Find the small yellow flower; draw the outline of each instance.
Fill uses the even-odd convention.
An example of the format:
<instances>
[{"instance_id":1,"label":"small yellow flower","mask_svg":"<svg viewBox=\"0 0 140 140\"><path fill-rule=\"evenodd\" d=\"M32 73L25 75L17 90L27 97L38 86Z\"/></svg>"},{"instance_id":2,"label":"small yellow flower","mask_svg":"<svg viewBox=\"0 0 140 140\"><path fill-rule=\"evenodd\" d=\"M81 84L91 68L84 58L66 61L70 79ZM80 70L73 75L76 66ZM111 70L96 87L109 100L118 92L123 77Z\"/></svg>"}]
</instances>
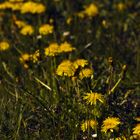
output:
<instances>
[{"instance_id":1,"label":"small yellow flower","mask_svg":"<svg viewBox=\"0 0 140 140\"><path fill-rule=\"evenodd\" d=\"M39 33L42 35L47 35L53 33L53 26L48 24L46 24L42 25L39 29Z\"/></svg>"},{"instance_id":2,"label":"small yellow flower","mask_svg":"<svg viewBox=\"0 0 140 140\"><path fill-rule=\"evenodd\" d=\"M66 21L66 22L68 25L72 22L72 18L70 17L68 17Z\"/></svg>"},{"instance_id":3,"label":"small yellow flower","mask_svg":"<svg viewBox=\"0 0 140 140\"><path fill-rule=\"evenodd\" d=\"M126 137L122 136L120 137L115 138L115 140L127 140Z\"/></svg>"},{"instance_id":4,"label":"small yellow flower","mask_svg":"<svg viewBox=\"0 0 140 140\"><path fill-rule=\"evenodd\" d=\"M79 18L83 19L85 16L85 15L84 11L81 11L76 14Z\"/></svg>"},{"instance_id":5,"label":"small yellow flower","mask_svg":"<svg viewBox=\"0 0 140 140\"><path fill-rule=\"evenodd\" d=\"M81 125L81 130L84 132L90 128L95 129L96 128L98 124L97 121L93 120L88 120L84 121Z\"/></svg>"},{"instance_id":6,"label":"small yellow flower","mask_svg":"<svg viewBox=\"0 0 140 140\"><path fill-rule=\"evenodd\" d=\"M71 52L76 49L73 47L72 46L70 43L66 42L63 43L61 43L59 48L60 52L66 52L64 53L69 52Z\"/></svg>"},{"instance_id":7,"label":"small yellow flower","mask_svg":"<svg viewBox=\"0 0 140 140\"><path fill-rule=\"evenodd\" d=\"M61 63L58 67L56 71L56 74L60 76L66 76L70 77L74 76L76 70L74 66L73 67L73 63L69 60L65 60L61 62Z\"/></svg>"},{"instance_id":8,"label":"small yellow flower","mask_svg":"<svg viewBox=\"0 0 140 140\"><path fill-rule=\"evenodd\" d=\"M103 123L101 131L107 133L107 131L109 131L113 132L113 129L116 129L117 127L121 122L120 122L119 118L113 117L109 117L103 121Z\"/></svg>"},{"instance_id":9,"label":"small yellow flower","mask_svg":"<svg viewBox=\"0 0 140 140\"><path fill-rule=\"evenodd\" d=\"M118 11L122 11L125 10L126 6L124 3L121 2L117 4L117 9Z\"/></svg>"},{"instance_id":10,"label":"small yellow flower","mask_svg":"<svg viewBox=\"0 0 140 140\"><path fill-rule=\"evenodd\" d=\"M0 42L0 51L4 51L10 48L10 46L8 42L4 41Z\"/></svg>"},{"instance_id":11,"label":"small yellow flower","mask_svg":"<svg viewBox=\"0 0 140 140\"><path fill-rule=\"evenodd\" d=\"M21 63L25 63L29 61L30 59L30 55L27 53L25 53L21 55L19 59Z\"/></svg>"},{"instance_id":12,"label":"small yellow flower","mask_svg":"<svg viewBox=\"0 0 140 140\"><path fill-rule=\"evenodd\" d=\"M10 9L14 11L19 11L21 9L22 3L11 3L11 5Z\"/></svg>"},{"instance_id":13,"label":"small yellow flower","mask_svg":"<svg viewBox=\"0 0 140 140\"><path fill-rule=\"evenodd\" d=\"M56 43L52 43L48 46L50 47L45 48L45 55L48 56L54 56L58 55L59 51L59 45Z\"/></svg>"},{"instance_id":14,"label":"small yellow flower","mask_svg":"<svg viewBox=\"0 0 140 140\"><path fill-rule=\"evenodd\" d=\"M133 129L133 134L140 136L140 123L138 123Z\"/></svg>"},{"instance_id":15,"label":"small yellow flower","mask_svg":"<svg viewBox=\"0 0 140 140\"><path fill-rule=\"evenodd\" d=\"M17 20L16 19L15 24L18 28L21 28L27 25L24 21Z\"/></svg>"},{"instance_id":16,"label":"small yellow flower","mask_svg":"<svg viewBox=\"0 0 140 140\"><path fill-rule=\"evenodd\" d=\"M98 15L99 11L98 12L98 8L95 4L91 4L89 5L85 8L84 13L89 17L94 17Z\"/></svg>"},{"instance_id":17,"label":"small yellow flower","mask_svg":"<svg viewBox=\"0 0 140 140\"><path fill-rule=\"evenodd\" d=\"M34 30L32 26L28 25L24 26L20 31L20 33L23 35L32 35L34 32Z\"/></svg>"},{"instance_id":18,"label":"small yellow flower","mask_svg":"<svg viewBox=\"0 0 140 140\"><path fill-rule=\"evenodd\" d=\"M30 1L28 1L24 3L23 4L21 7L21 12L22 14L26 13L30 13L35 14L35 13L39 14L44 12L46 9L46 8L43 4L39 3L37 3Z\"/></svg>"},{"instance_id":19,"label":"small yellow flower","mask_svg":"<svg viewBox=\"0 0 140 140\"><path fill-rule=\"evenodd\" d=\"M80 67L86 67L84 66L88 65L88 61L84 59L77 59L76 62L75 60L73 64L76 69L78 69Z\"/></svg>"},{"instance_id":20,"label":"small yellow flower","mask_svg":"<svg viewBox=\"0 0 140 140\"><path fill-rule=\"evenodd\" d=\"M10 9L12 5L10 2L2 2L4 3L0 3L0 8L1 10Z\"/></svg>"},{"instance_id":21,"label":"small yellow flower","mask_svg":"<svg viewBox=\"0 0 140 140\"><path fill-rule=\"evenodd\" d=\"M104 28L108 28L109 26L108 22L105 20L102 21L102 25Z\"/></svg>"},{"instance_id":22,"label":"small yellow flower","mask_svg":"<svg viewBox=\"0 0 140 140\"><path fill-rule=\"evenodd\" d=\"M86 103L92 105L96 105L98 100L99 102L104 103L104 98L102 94L94 92L90 92L92 93L86 93L86 94L83 98L83 100L86 100Z\"/></svg>"},{"instance_id":23,"label":"small yellow flower","mask_svg":"<svg viewBox=\"0 0 140 140\"><path fill-rule=\"evenodd\" d=\"M29 67L27 63L28 63L30 59L30 55L27 53L25 53L21 55L19 59L20 63L22 64L25 69L28 69Z\"/></svg>"},{"instance_id":24,"label":"small yellow flower","mask_svg":"<svg viewBox=\"0 0 140 140\"><path fill-rule=\"evenodd\" d=\"M30 55L30 58L33 62L34 63L38 62L40 55L40 53L38 49L36 52L35 50L35 53Z\"/></svg>"},{"instance_id":25,"label":"small yellow flower","mask_svg":"<svg viewBox=\"0 0 140 140\"><path fill-rule=\"evenodd\" d=\"M89 68L84 68L86 69L82 69L79 73L79 77L80 79L89 78L92 76L93 76L93 70Z\"/></svg>"}]
</instances>

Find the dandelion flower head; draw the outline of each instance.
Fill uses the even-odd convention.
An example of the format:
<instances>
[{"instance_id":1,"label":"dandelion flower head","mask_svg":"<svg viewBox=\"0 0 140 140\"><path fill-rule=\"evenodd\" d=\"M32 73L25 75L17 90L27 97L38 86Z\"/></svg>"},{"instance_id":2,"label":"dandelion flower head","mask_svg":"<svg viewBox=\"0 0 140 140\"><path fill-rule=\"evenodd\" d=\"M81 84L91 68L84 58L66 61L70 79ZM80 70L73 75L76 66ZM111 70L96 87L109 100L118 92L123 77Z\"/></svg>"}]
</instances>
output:
<instances>
[{"instance_id":1,"label":"dandelion flower head","mask_svg":"<svg viewBox=\"0 0 140 140\"><path fill-rule=\"evenodd\" d=\"M32 26L28 25L27 25L23 27L20 31L21 34L25 36L26 35L32 35L34 32L34 30Z\"/></svg>"},{"instance_id":2,"label":"dandelion flower head","mask_svg":"<svg viewBox=\"0 0 140 140\"><path fill-rule=\"evenodd\" d=\"M86 68L82 69L79 73L79 77L80 79L89 78L92 76L93 76L93 70L89 68Z\"/></svg>"},{"instance_id":3,"label":"dandelion flower head","mask_svg":"<svg viewBox=\"0 0 140 140\"><path fill-rule=\"evenodd\" d=\"M46 9L46 8L43 4L39 3L31 2L33 1L29 1L24 3L23 4L21 8L21 12L22 14L27 13L37 14L36 13L38 14L43 13Z\"/></svg>"},{"instance_id":4,"label":"dandelion flower head","mask_svg":"<svg viewBox=\"0 0 140 140\"><path fill-rule=\"evenodd\" d=\"M138 123L133 129L133 134L135 134L139 136L140 136L140 123Z\"/></svg>"},{"instance_id":5,"label":"dandelion flower head","mask_svg":"<svg viewBox=\"0 0 140 140\"><path fill-rule=\"evenodd\" d=\"M4 51L9 49L10 47L9 43L5 41L1 41L3 42L0 42L0 51Z\"/></svg>"},{"instance_id":6,"label":"dandelion flower head","mask_svg":"<svg viewBox=\"0 0 140 140\"><path fill-rule=\"evenodd\" d=\"M34 63L38 62L40 55L40 53L38 49L36 52L35 50L35 53L30 55L30 58L33 62Z\"/></svg>"},{"instance_id":7,"label":"dandelion flower head","mask_svg":"<svg viewBox=\"0 0 140 140\"><path fill-rule=\"evenodd\" d=\"M101 131L106 133L107 131L111 131L112 132L114 128L115 130L120 123L121 123L119 119L120 118L113 117L109 117L107 118L103 121L103 123Z\"/></svg>"},{"instance_id":8,"label":"dandelion flower head","mask_svg":"<svg viewBox=\"0 0 140 140\"><path fill-rule=\"evenodd\" d=\"M69 52L71 52L76 49L73 47L72 46L70 43L66 42L60 44L60 49L59 47L61 53L62 52L66 52L64 53Z\"/></svg>"},{"instance_id":9,"label":"dandelion flower head","mask_svg":"<svg viewBox=\"0 0 140 140\"><path fill-rule=\"evenodd\" d=\"M56 71L56 74L60 76L66 76L70 77L74 76L76 70L74 66L73 67L73 63L69 60L65 60L61 62L61 63L58 67Z\"/></svg>"},{"instance_id":10,"label":"dandelion flower head","mask_svg":"<svg viewBox=\"0 0 140 140\"><path fill-rule=\"evenodd\" d=\"M83 98L83 100L86 100L86 103L92 105L96 105L98 100L99 102L104 103L104 98L102 94L100 93L92 92L90 93L86 93L86 94Z\"/></svg>"},{"instance_id":11,"label":"dandelion flower head","mask_svg":"<svg viewBox=\"0 0 140 140\"><path fill-rule=\"evenodd\" d=\"M54 56L58 55L59 51L59 45L56 43L52 43L46 48L45 49L45 55L48 56Z\"/></svg>"},{"instance_id":12,"label":"dandelion flower head","mask_svg":"<svg viewBox=\"0 0 140 140\"><path fill-rule=\"evenodd\" d=\"M84 121L81 125L81 130L84 132L90 128L95 129L96 128L98 124L97 121L93 120L88 120Z\"/></svg>"},{"instance_id":13,"label":"dandelion flower head","mask_svg":"<svg viewBox=\"0 0 140 140\"><path fill-rule=\"evenodd\" d=\"M88 65L88 61L84 59L78 59L76 60L75 60L73 64L77 70L79 67L86 67L84 66Z\"/></svg>"},{"instance_id":14,"label":"dandelion flower head","mask_svg":"<svg viewBox=\"0 0 140 140\"><path fill-rule=\"evenodd\" d=\"M46 24L42 25L39 29L39 33L42 35L47 35L53 33L53 26L48 24Z\"/></svg>"},{"instance_id":15,"label":"dandelion flower head","mask_svg":"<svg viewBox=\"0 0 140 140\"><path fill-rule=\"evenodd\" d=\"M93 4L91 4L86 7L85 8L84 12L86 16L87 15L89 17L94 17L99 13L98 8L95 4L91 3Z\"/></svg>"},{"instance_id":16,"label":"dandelion flower head","mask_svg":"<svg viewBox=\"0 0 140 140\"><path fill-rule=\"evenodd\" d=\"M20 20L16 20L15 23L15 25L19 28L21 28L27 25L25 22Z\"/></svg>"}]
</instances>

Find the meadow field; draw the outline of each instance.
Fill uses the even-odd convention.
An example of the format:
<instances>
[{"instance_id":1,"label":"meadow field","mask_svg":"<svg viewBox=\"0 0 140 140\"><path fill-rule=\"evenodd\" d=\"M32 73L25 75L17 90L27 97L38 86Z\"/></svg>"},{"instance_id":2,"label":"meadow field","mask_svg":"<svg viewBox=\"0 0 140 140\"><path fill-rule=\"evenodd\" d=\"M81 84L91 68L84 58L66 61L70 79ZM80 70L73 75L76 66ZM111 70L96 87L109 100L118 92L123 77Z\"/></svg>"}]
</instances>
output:
<instances>
[{"instance_id":1,"label":"meadow field","mask_svg":"<svg viewBox=\"0 0 140 140\"><path fill-rule=\"evenodd\" d=\"M140 0L0 0L0 140L140 140Z\"/></svg>"}]
</instances>

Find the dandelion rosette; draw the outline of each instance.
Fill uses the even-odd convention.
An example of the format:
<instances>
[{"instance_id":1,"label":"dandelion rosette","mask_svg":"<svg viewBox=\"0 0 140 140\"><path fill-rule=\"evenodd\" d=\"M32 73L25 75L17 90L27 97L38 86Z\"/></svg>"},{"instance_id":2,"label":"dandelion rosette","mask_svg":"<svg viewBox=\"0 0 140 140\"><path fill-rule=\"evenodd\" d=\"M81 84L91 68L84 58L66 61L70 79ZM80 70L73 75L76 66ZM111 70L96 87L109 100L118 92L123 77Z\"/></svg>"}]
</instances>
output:
<instances>
[{"instance_id":1,"label":"dandelion rosette","mask_svg":"<svg viewBox=\"0 0 140 140\"><path fill-rule=\"evenodd\" d=\"M85 94L87 95L83 96L83 100L86 100L86 103L92 105L96 105L98 100L99 102L104 103L104 98L102 94L94 92L90 92L92 93L87 93Z\"/></svg>"}]
</instances>

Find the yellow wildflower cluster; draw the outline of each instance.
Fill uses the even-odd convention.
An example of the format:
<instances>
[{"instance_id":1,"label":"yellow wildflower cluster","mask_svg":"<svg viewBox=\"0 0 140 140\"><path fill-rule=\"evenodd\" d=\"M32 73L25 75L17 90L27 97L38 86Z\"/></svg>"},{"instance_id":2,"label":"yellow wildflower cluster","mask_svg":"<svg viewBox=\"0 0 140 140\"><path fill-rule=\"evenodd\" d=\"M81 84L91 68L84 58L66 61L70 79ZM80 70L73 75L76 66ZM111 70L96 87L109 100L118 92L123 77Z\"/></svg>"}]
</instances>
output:
<instances>
[{"instance_id":1,"label":"yellow wildflower cluster","mask_svg":"<svg viewBox=\"0 0 140 140\"><path fill-rule=\"evenodd\" d=\"M33 14L38 13L39 14L44 12L46 8L45 7L44 5L40 3L37 3L30 1L28 2L23 3L22 7L21 8L21 13L32 13Z\"/></svg>"},{"instance_id":2,"label":"yellow wildflower cluster","mask_svg":"<svg viewBox=\"0 0 140 140\"><path fill-rule=\"evenodd\" d=\"M25 53L20 56L19 60L22 65L23 63L24 68L28 68L29 66L28 65L29 61L32 61L34 63L38 62L40 55L40 53L38 49L37 51L34 52L36 53L31 54Z\"/></svg>"},{"instance_id":3,"label":"yellow wildflower cluster","mask_svg":"<svg viewBox=\"0 0 140 140\"><path fill-rule=\"evenodd\" d=\"M45 48L45 55L48 56L55 56L62 53L73 52L71 51L75 50L74 46L73 48L72 45L67 42L63 42L65 43L61 43L59 46L57 43L52 43L48 46L50 47Z\"/></svg>"},{"instance_id":4,"label":"yellow wildflower cluster","mask_svg":"<svg viewBox=\"0 0 140 140\"><path fill-rule=\"evenodd\" d=\"M114 129L117 129L117 126L121 123L119 119L120 118L113 117L109 117L103 121L103 123L101 131L107 133L107 131L109 131L113 132Z\"/></svg>"},{"instance_id":5,"label":"yellow wildflower cluster","mask_svg":"<svg viewBox=\"0 0 140 140\"><path fill-rule=\"evenodd\" d=\"M95 129L96 128L98 124L97 121L93 120L88 120L84 121L81 125L81 129L84 133L86 130L89 130L89 128Z\"/></svg>"},{"instance_id":6,"label":"yellow wildflower cluster","mask_svg":"<svg viewBox=\"0 0 140 140\"><path fill-rule=\"evenodd\" d=\"M30 1L24 2L22 1L24 0L9 0L11 1L7 1L0 4L0 10L12 9L10 10L14 11L17 10L21 12L22 14L26 13L30 13L34 14L36 13L38 14L43 13L46 9L46 8L43 4Z\"/></svg>"},{"instance_id":7,"label":"yellow wildflower cluster","mask_svg":"<svg viewBox=\"0 0 140 140\"><path fill-rule=\"evenodd\" d=\"M32 54L31 53L30 58L33 62L34 63L38 62L40 55L40 53L38 49L37 51L34 51L36 52Z\"/></svg>"},{"instance_id":8,"label":"yellow wildflower cluster","mask_svg":"<svg viewBox=\"0 0 140 140\"><path fill-rule=\"evenodd\" d=\"M47 35L53 33L54 26L53 28L53 26L48 24L46 24L42 25L39 29L39 33L42 35Z\"/></svg>"},{"instance_id":9,"label":"yellow wildflower cluster","mask_svg":"<svg viewBox=\"0 0 140 140\"><path fill-rule=\"evenodd\" d=\"M8 49L9 49L10 46L8 42L4 41L3 41L1 42L0 43L0 51L4 51Z\"/></svg>"},{"instance_id":10,"label":"yellow wildflower cluster","mask_svg":"<svg viewBox=\"0 0 140 140\"><path fill-rule=\"evenodd\" d=\"M96 105L98 100L99 102L104 103L105 100L104 99L103 95L100 93L92 92L90 93L86 93L86 95L84 95L83 99L86 100L86 103L92 105Z\"/></svg>"},{"instance_id":11,"label":"yellow wildflower cluster","mask_svg":"<svg viewBox=\"0 0 140 140\"><path fill-rule=\"evenodd\" d=\"M86 6L85 6L84 10L79 12L78 14L77 12L77 16L81 18L87 17L91 18L97 16L99 12L99 10L97 6L95 4L91 3L90 5Z\"/></svg>"},{"instance_id":12,"label":"yellow wildflower cluster","mask_svg":"<svg viewBox=\"0 0 140 140\"><path fill-rule=\"evenodd\" d=\"M82 68L86 66L87 64L88 66L88 61L84 59L78 59L74 61L66 60L64 60L58 67L56 72L57 74L57 75L61 76L65 76L72 77L72 79L74 78L75 80L74 76L76 72L78 69L78 68ZM91 77L93 74L93 70L89 68L83 68L85 69L81 69L81 71L79 73L79 78L81 79Z\"/></svg>"}]
</instances>

